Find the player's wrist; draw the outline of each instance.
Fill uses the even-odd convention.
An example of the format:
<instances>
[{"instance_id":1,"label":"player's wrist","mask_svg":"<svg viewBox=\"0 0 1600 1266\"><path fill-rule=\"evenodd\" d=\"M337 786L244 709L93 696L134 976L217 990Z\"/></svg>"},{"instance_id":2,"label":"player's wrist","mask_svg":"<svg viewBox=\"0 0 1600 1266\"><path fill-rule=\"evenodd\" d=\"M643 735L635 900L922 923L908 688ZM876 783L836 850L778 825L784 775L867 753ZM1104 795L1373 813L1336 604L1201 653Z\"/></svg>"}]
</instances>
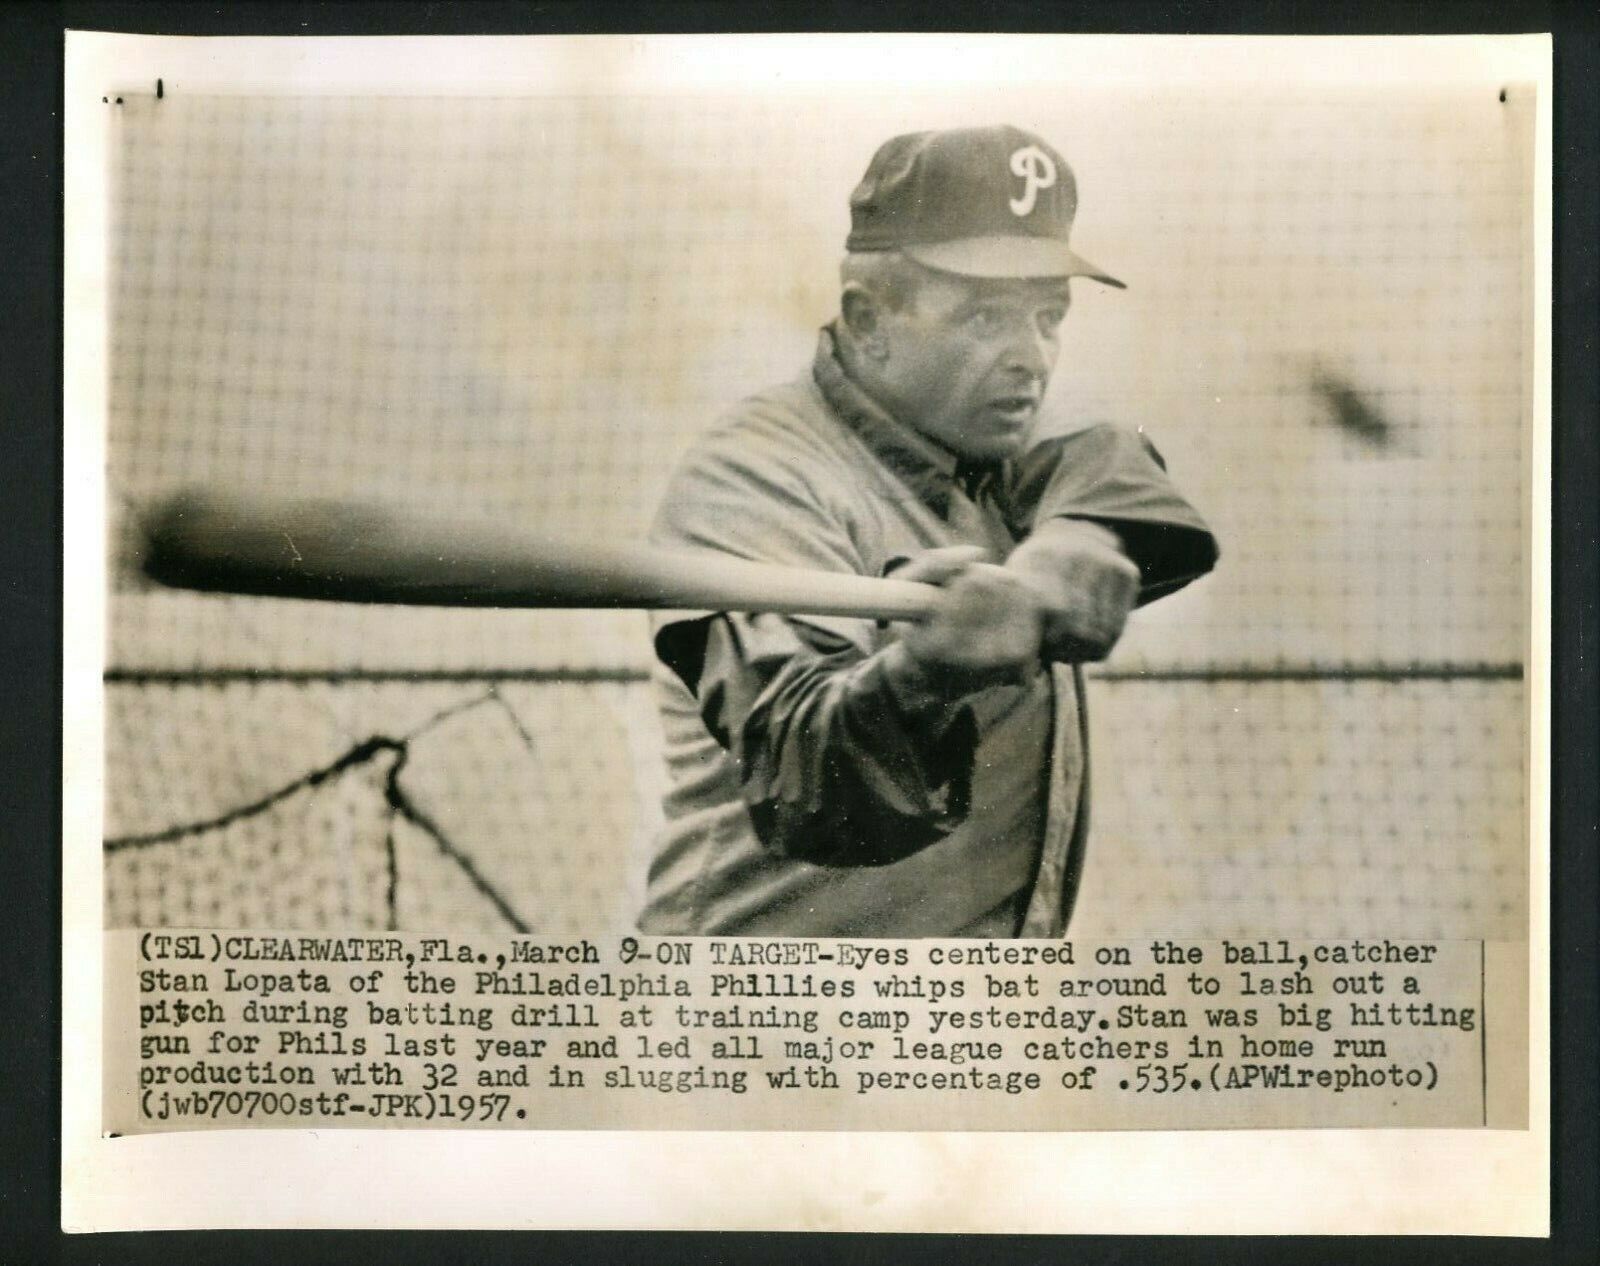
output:
<instances>
[{"instance_id":1,"label":"player's wrist","mask_svg":"<svg viewBox=\"0 0 1600 1266\"><path fill-rule=\"evenodd\" d=\"M904 641L896 641L868 660L868 672L892 698L898 712L920 728L936 732L948 726L960 710L966 697L981 687L969 679L970 675L936 659L921 657Z\"/></svg>"},{"instance_id":2,"label":"player's wrist","mask_svg":"<svg viewBox=\"0 0 1600 1266\"><path fill-rule=\"evenodd\" d=\"M1085 548L1110 550L1124 557L1128 555L1120 535L1104 524L1091 520L1067 516L1058 516L1043 520L1013 552L1006 564L1016 570L1025 570L1040 563L1058 550L1072 550Z\"/></svg>"}]
</instances>

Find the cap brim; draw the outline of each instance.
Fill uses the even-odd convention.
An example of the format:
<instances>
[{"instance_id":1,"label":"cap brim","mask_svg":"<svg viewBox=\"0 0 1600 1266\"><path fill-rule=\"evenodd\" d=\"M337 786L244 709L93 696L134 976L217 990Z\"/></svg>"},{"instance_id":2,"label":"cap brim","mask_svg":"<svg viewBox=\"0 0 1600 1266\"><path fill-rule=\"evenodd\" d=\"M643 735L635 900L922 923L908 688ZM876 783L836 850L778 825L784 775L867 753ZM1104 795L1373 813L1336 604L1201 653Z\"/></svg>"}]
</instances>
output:
<instances>
[{"instance_id":1,"label":"cap brim","mask_svg":"<svg viewBox=\"0 0 1600 1266\"><path fill-rule=\"evenodd\" d=\"M930 268L966 276L997 279L1012 279L1085 276L1117 288L1127 288L1124 283L1070 249L1066 244L1056 239L1013 235L994 235L934 243L905 245L900 248L907 256Z\"/></svg>"}]
</instances>

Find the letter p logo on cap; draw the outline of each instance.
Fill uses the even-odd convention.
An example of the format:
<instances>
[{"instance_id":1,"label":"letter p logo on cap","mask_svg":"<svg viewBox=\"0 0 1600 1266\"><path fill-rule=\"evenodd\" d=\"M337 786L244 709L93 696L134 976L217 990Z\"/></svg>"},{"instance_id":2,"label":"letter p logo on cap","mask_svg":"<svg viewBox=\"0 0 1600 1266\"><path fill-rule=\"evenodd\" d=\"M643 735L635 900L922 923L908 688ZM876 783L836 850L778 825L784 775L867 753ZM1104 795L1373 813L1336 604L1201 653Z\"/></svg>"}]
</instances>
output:
<instances>
[{"instance_id":1,"label":"letter p logo on cap","mask_svg":"<svg viewBox=\"0 0 1600 1266\"><path fill-rule=\"evenodd\" d=\"M1009 200L1010 210L1019 217L1027 216L1035 208L1039 191L1054 186L1058 177L1054 160L1038 146L1028 145L1017 150L1010 156L1010 171L1025 182L1021 196Z\"/></svg>"}]
</instances>

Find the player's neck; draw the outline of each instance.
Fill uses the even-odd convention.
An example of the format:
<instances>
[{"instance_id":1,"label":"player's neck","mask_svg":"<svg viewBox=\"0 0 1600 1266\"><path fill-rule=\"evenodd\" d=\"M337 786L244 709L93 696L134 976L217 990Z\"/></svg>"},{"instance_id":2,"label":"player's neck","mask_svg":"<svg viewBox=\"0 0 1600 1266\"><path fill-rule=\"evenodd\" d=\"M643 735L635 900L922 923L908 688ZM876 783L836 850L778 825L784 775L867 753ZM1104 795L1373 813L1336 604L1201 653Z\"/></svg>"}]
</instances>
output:
<instances>
[{"instance_id":1,"label":"player's neck","mask_svg":"<svg viewBox=\"0 0 1600 1266\"><path fill-rule=\"evenodd\" d=\"M893 396L871 358L867 356L842 327L835 331L836 358L847 381L877 409L901 425L916 429L912 419L907 418L897 406Z\"/></svg>"},{"instance_id":2,"label":"player's neck","mask_svg":"<svg viewBox=\"0 0 1600 1266\"><path fill-rule=\"evenodd\" d=\"M893 395L877 372L873 361L844 333L833 330L833 360L846 387L875 413L881 416L895 445L918 453L934 468L948 473L956 466L959 456L920 428L913 419L896 406Z\"/></svg>"}]
</instances>

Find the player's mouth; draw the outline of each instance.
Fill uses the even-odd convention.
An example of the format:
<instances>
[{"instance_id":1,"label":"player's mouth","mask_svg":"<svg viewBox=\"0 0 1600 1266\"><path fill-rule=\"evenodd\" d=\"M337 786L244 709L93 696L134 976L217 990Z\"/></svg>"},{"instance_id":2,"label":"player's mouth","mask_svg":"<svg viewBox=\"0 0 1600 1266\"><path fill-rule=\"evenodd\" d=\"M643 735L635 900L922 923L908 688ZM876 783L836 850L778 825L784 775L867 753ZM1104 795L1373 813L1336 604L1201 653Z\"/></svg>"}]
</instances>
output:
<instances>
[{"instance_id":1,"label":"player's mouth","mask_svg":"<svg viewBox=\"0 0 1600 1266\"><path fill-rule=\"evenodd\" d=\"M988 407L991 413L1013 426L1024 426L1032 421L1039 408L1039 398L1031 394L1022 394L1000 396L991 400Z\"/></svg>"}]
</instances>

